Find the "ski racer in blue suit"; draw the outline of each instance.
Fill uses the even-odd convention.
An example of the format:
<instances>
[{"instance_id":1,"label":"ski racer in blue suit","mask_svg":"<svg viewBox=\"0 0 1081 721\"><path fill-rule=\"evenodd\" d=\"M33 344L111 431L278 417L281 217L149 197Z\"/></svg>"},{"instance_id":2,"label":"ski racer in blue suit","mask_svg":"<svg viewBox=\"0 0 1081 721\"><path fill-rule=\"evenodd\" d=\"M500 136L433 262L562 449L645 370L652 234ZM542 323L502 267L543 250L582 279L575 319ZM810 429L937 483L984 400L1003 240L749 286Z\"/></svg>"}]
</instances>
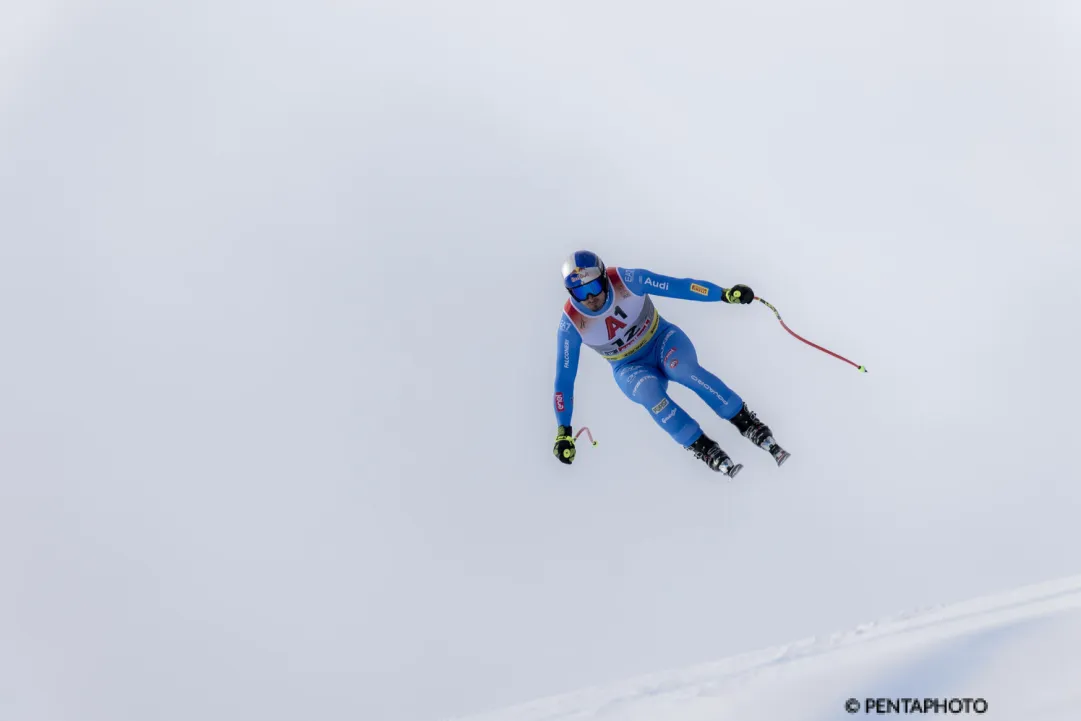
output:
<instances>
[{"instance_id":1,"label":"ski racer in blue suit","mask_svg":"<svg viewBox=\"0 0 1081 721\"><path fill-rule=\"evenodd\" d=\"M780 466L790 455L775 442L771 431L721 379L700 365L692 340L677 326L660 316L652 300L653 295L701 302L752 303L755 295L747 285L737 285L727 289L708 281L662 275L649 270L606 266L594 252L584 250L573 253L563 264L564 285L569 294L559 322L557 366L553 400L557 426L554 454L565 465L574 462L575 448L572 432L573 393L582 344L590 347L611 363L614 379L629 400L643 406L660 429L715 471L733 477L741 468L705 433L697 422L667 394L669 380L690 388L720 417L731 422L750 441L769 452Z\"/></svg>"}]
</instances>

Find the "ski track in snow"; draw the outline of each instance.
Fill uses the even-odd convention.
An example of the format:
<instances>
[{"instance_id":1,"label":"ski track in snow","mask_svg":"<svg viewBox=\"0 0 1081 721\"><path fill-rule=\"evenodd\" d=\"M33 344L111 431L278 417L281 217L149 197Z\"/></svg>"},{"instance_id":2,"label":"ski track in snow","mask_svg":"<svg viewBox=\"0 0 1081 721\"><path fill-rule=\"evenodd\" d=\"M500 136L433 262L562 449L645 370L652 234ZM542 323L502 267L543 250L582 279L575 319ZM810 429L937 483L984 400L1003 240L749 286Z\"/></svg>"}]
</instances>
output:
<instances>
[{"instance_id":1,"label":"ski track in snow","mask_svg":"<svg viewBox=\"0 0 1081 721\"><path fill-rule=\"evenodd\" d=\"M653 673L602 687L583 689L469 717L460 717L458 721L575 721L594 718L609 721L696 721L805 719L815 721L867 717L876 713L846 714L843 703L849 698L973 698L987 699L988 711L968 717L1033 721L1064 721L1081 717L1081 575L957 603L914 610L828 636L810 638L685 669Z\"/></svg>"}]
</instances>

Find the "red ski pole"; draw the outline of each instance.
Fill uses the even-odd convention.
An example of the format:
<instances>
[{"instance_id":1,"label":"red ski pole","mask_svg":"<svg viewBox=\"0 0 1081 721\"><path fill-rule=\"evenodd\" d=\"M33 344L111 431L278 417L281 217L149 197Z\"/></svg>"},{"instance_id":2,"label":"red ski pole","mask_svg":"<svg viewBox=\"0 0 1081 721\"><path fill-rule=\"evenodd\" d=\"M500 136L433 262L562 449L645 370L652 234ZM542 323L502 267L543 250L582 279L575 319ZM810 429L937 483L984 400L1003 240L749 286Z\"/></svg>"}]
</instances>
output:
<instances>
[{"instance_id":1,"label":"red ski pole","mask_svg":"<svg viewBox=\"0 0 1081 721\"><path fill-rule=\"evenodd\" d=\"M574 438L576 442L583 432L586 433L591 443L595 448L598 444L593 438L591 432L588 427L583 426L577 433Z\"/></svg>"},{"instance_id":2,"label":"red ski pole","mask_svg":"<svg viewBox=\"0 0 1081 721\"><path fill-rule=\"evenodd\" d=\"M855 367L861 372L866 373L867 371L866 367L855 363L842 356L805 339L794 332L786 325L777 309L771 304L762 298L756 296L755 298L773 311L781 325L786 331L799 340L817 349L826 353Z\"/></svg>"}]
</instances>

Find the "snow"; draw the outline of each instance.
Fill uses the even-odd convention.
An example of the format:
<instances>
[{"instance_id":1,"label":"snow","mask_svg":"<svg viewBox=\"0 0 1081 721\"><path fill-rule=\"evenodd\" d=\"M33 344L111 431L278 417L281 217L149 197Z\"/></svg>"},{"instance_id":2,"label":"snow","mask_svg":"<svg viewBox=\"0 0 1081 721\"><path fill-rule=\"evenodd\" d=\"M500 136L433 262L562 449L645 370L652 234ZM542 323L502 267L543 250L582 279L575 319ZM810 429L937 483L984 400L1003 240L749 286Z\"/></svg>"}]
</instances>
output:
<instances>
[{"instance_id":1,"label":"snow","mask_svg":"<svg viewBox=\"0 0 1081 721\"><path fill-rule=\"evenodd\" d=\"M636 677L620 683L577 691L475 716L462 717L461 721L577 721L585 718L612 721L776 721L783 718L816 721L877 715L891 698L903 710L906 699L918 699L919 708L927 708L926 699L954 709L968 707L973 717L1033 721L1074 721L1081 709L1081 575L961 602L904 613L825 637L816 637L740 655L704 665ZM860 704L856 714L846 713L845 703L854 697Z\"/></svg>"}]
</instances>

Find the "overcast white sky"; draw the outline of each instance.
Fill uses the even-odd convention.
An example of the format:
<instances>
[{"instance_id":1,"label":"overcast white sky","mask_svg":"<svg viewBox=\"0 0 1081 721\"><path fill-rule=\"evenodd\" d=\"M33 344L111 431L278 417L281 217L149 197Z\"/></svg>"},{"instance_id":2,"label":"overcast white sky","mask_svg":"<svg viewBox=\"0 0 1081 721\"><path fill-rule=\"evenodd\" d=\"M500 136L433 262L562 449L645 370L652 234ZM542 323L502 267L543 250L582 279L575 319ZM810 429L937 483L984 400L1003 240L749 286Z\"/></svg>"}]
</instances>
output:
<instances>
[{"instance_id":1,"label":"overcast white sky","mask_svg":"<svg viewBox=\"0 0 1081 721\"><path fill-rule=\"evenodd\" d=\"M1076 466L1081 248L1081 11L1065 2L624 2L86 2L10 3L0 7L0 717L32 721L349 720L428 721L841 629L885 614L1079 572L1081 486ZM567 468L553 458L552 390L563 256L586 246L613 264L754 287L796 331L869 367L867 376L787 336L767 309L658 300L659 311L690 334L705 365L743 395L794 456L781 470L681 387L672 393L746 468L732 484L712 475L622 396L601 358L583 352L574 423L589 425L600 442Z\"/></svg>"}]
</instances>

